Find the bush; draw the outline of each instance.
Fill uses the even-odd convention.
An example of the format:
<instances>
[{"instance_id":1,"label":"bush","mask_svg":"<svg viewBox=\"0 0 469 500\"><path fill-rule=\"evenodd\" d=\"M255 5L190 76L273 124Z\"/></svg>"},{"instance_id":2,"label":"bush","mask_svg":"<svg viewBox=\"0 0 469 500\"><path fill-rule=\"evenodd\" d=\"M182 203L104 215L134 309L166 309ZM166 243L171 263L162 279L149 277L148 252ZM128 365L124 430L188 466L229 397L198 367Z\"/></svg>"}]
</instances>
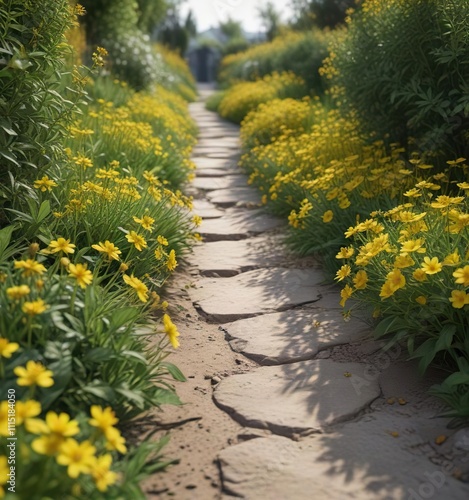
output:
<instances>
[{"instance_id":1,"label":"bush","mask_svg":"<svg viewBox=\"0 0 469 500\"><path fill-rule=\"evenodd\" d=\"M323 107L319 105L317 100L311 101L309 97L306 97L301 101L289 98L283 99L275 99L267 103L258 105L258 108L250 112L243 120L241 130L241 140L244 150L250 150L258 146L266 145L279 140L284 140L288 137L293 135L297 136L308 132L312 126L325 112Z\"/></svg>"},{"instance_id":2,"label":"bush","mask_svg":"<svg viewBox=\"0 0 469 500\"><path fill-rule=\"evenodd\" d=\"M2 3L0 7L0 24L2 33L0 48L2 55L0 59L0 185L0 205L15 206L30 195L24 183L44 173L63 153L61 141L66 132L64 127L74 106L73 101L80 99L80 94L70 92L64 88L64 59L69 49L63 42L63 34L71 25L74 19L67 0L53 0L47 3L11 0L7 4ZM0 226L4 225L6 216L2 214L0 218Z\"/></svg>"},{"instance_id":3,"label":"bush","mask_svg":"<svg viewBox=\"0 0 469 500\"><path fill-rule=\"evenodd\" d=\"M389 133L391 141L397 141L405 145L411 137L416 139L416 147L422 151L436 151L442 154L442 169L446 157L465 157L469 154L467 131L469 124L469 96L467 84L469 77L469 69L465 62L469 56L469 3L451 0L437 1L368 0L353 16L345 36L332 45L331 54L325 70L333 85L340 88L339 98L346 107L357 111L363 126L369 131L377 132L381 137Z\"/></svg>"},{"instance_id":4,"label":"bush","mask_svg":"<svg viewBox=\"0 0 469 500\"><path fill-rule=\"evenodd\" d=\"M219 105L218 110L221 116L236 123L240 123L249 112L257 108L258 105L272 100L276 98L300 98L306 95L306 88L303 80L292 73L276 73L266 76L262 79L254 82L242 82L235 85L228 90L224 95Z\"/></svg>"},{"instance_id":5,"label":"bush","mask_svg":"<svg viewBox=\"0 0 469 500\"><path fill-rule=\"evenodd\" d=\"M384 212L377 210L370 219L349 228L347 236L353 240L348 250L337 255L345 262L336 277L347 285L342 292L344 306L348 297L352 296L358 303L375 307L375 317L384 317L374 332L376 337L391 336L390 344L398 342L406 342L411 357L418 359L422 372L435 361L454 372L433 392L444 397L453 409L452 415L469 418L469 325L468 321L469 299L469 216L468 183L459 183L459 187L467 190L455 196L440 193L447 192L449 175L437 175L416 184L414 188L404 194L409 202ZM461 162L454 167L467 171L469 167Z\"/></svg>"},{"instance_id":6,"label":"bush","mask_svg":"<svg viewBox=\"0 0 469 500\"><path fill-rule=\"evenodd\" d=\"M318 95L322 94L324 89L321 78L318 72L327 53L327 46L333 34L315 30L305 33L288 33L276 38L271 42L251 47L247 51L225 57L222 61L220 73L220 81L224 84L232 84L238 80L254 81L272 73L292 72L304 80L309 90Z\"/></svg>"}]
</instances>

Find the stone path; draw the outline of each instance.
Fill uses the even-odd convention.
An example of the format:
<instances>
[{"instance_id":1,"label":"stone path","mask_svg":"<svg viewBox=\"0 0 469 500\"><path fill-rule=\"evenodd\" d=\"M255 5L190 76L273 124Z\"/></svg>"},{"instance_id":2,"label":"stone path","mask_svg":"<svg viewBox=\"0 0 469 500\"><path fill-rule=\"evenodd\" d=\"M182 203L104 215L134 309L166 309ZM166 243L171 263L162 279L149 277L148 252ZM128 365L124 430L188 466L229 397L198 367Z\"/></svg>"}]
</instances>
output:
<instances>
[{"instance_id":1,"label":"stone path","mask_svg":"<svg viewBox=\"0 0 469 500\"><path fill-rule=\"evenodd\" d=\"M213 380L213 402L245 428L238 439L223 447L213 459L219 463L222 489L213 493L213 498L244 498L254 500L341 499L416 499L467 500L469 495L469 471L469 431L448 428L449 419L434 419L443 409L441 403L426 393L429 386L440 379L437 371L422 381L412 363L405 362L400 350L385 352L380 344L371 340L369 326L359 317L346 322L341 315L338 289L326 283L318 262L293 258L282 243L286 225L259 207L259 195L254 188L247 187L247 177L236 167L240 148L237 128L205 110L203 102L192 104L191 111L201 130L200 142L193 152L197 168L193 191L196 209L205 219L200 229L206 243L197 246L189 261L196 270L197 278L188 291L191 303L208 326L218 324L232 350L251 362L247 371ZM200 496L195 487L186 498L207 500L207 492ZM209 359L200 359L201 370ZM212 433L224 431L212 427Z\"/></svg>"}]
</instances>

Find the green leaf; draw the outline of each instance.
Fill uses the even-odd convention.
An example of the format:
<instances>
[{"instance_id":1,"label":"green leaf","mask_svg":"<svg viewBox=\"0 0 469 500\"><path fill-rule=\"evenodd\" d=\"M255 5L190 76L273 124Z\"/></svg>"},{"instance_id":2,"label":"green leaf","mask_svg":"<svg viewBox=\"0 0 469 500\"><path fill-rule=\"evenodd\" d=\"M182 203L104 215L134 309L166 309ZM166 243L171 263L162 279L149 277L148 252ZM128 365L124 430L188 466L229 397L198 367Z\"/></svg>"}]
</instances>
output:
<instances>
[{"instance_id":1,"label":"green leaf","mask_svg":"<svg viewBox=\"0 0 469 500\"><path fill-rule=\"evenodd\" d=\"M108 348L99 347L91 349L87 352L83 359L85 361L96 363L101 363L110 359L115 356L114 351Z\"/></svg>"},{"instance_id":2,"label":"green leaf","mask_svg":"<svg viewBox=\"0 0 469 500\"><path fill-rule=\"evenodd\" d=\"M388 316L381 321L374 329L374 334L375 338L379 338L387 334L395 332L399 330L407 330L407 321L397 316Z\"/></svg>"},{"instance_id":3,"label":"green leaf","mask_svg":"<svg viewBox=\"0 0 469 500\"><path fill-rule=\"evenodd\" d=\"M111 319L111 325L115 330L126 324L133 321L140 315L140 311L134 307L126 307L128 308L121 309L114 312Z\"/></svg>"},{"instance_id":4,"label":"green leaf","mask_svg":"<svg viewBox=\"0 0 469 500\"><path fill-rule=\"evenodd\" d=\"M15 228L12 224L0 230L0 262L6 249L10 243L12 234Z\"/></svg>"},{"instance_id":5,"label":"green leaf","mask_svg":"<svg viewBox=\"0 0 469 500\"><path fill-rule=\"evenodd\" d=\"M187 381L186 377L183 374L177 366L171 363L167 362L163 362L159 365L165 368L175 380L183 382Z\"/></svg>"},{"instance_id":6,"label":"green leaf","mask_svg":"<svg viewBox=\"0 0 469 500\"><path fill-rule=\"evenodd\" d=\"M99 385L99 383L94 385L88 385L83 388L84 392L87 392L109 403L113 403L115 401L116 395L115 391L108 385Z\"/></svg>"},{"instance_id":7,"label":"green leaf","mask_svg":"<svg viewBox=\"0 0 469 500\"><path fill-rule=\"evenodd\" d=\"M36 219L36 222L39 223L41 222L51 213L50 202L49 200L45 200L40 206Z\"/></svg>"},{"instance_id":8,"label":"green leaf","mask_svg":"<svg viewBox=\"0 0 469 500\"><path fill-rule=\"evenodd\" d=\"M469 385L469 373L457 372L452 374L444 380L443 385L450 387L465 384Z\"/></svg>"},{"instance_id":9,"label":"green leaf","mask_svg":"<svg viewBox=\"0 0 469 500\"><path fill-rule=\"evenodd\" d=\"M456 332L456 325L445 325L441 331L438 337L436 344L436 351L448 350L451 346L453 339L454 335Z\"/></svg>"}]
</instances>

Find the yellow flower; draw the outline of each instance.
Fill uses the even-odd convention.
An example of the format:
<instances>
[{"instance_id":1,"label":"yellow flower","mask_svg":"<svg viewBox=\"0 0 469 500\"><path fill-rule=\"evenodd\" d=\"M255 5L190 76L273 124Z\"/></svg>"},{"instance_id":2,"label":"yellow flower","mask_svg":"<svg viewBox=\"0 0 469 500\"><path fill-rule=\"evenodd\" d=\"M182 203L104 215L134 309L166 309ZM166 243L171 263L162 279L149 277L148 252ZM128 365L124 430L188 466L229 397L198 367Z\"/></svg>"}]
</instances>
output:
<instances>
[{"instance_id":1,"label":"yellow flower","mask_svg":"<svg viewBox=\"0 0 469 500\"><path fill-rule=\"evenodd\" d=\"M78 156L74 157L73 158L74 161L76 165L83 167L85 169L93 166L92 160L80 154Z\"/></svg>"},{"instance_id":2,"label":"yellow flower","mask_svg":"<svg viewBox=\"0 0 469 500\"><path fill-rule=\"evenodd\" d=\"M35 316L41 314L46 311L49 306L47 305L43 299L36 299L38 300L25 302L22 306L22 311L26 314L30 316Z\"/></svg>"},{"instance_id":3,"label":"yellow flower","mask_svg":"<svg viewBox=\"0 0 469 500\"><path fill-rule=\"evenodd\" d=\"M339 281L341 281L347 277L351 274L351 269L349 265L343 265L336 274L336 279Z\"/></svg>"},{"instance_id":4,"label":"yellow flower","mask_svg":"<svg viewBox=\"0 0 469 500\"><path fill-rule=\"evenodd\" d=\"M34 182L34 188L39 189L43 192L47 191L51 191L54 186L55 188L58 184L55 181L51 179L46 175L39 179L35 181Z\"/></svg>"},{"instance_id":5,"label":"yellow flower","mask_svg":"<svg viewBox=\"0 0 469 500\"><path fill-rule=\"evenodd\" d=\"M12 354L18 350L20 346L17 343L11 342L7 339L2 337L0 337L0 356L4 358L11 358Z\"/></svg>"},{"instance_id":6,"label":"yellow flower","mask_svg":"<svg viewBox=\"0 0 469 500\"><path fill-rule=\"evenodd\" d=\"M78 285L83 289L85 289L87 285L91 284L93 279L93 275L91 271L87 269L87 265L79 264L73 265L75 264L69 264L69 276L73 277L77 282Z\"/></svg>"},{"instance_id":7,"label":"yellow flower","mask_svg":"<svg viewBox=\"0 0 469 500\"><path fill-rule=\"evenodd\" d=\"M90 410L91 415L93 418L89 420L89 424L100 429L104 434L110 428L119 422L118 421L112 408L108 407L103 410L101 406L93 405Z\"/></svg>"},{"instance_id":8,"label":"yellow flower","mask_svg":"<svg viewBox=\"0 0 469 500\"><path fill-rule=\"evenodd\" d=\"M414 198L422 196L422 195L418 189L414 188L412 188L404 193L404 196L409 197L414 197Z\"/></svg>"},{"instance_id":9,"label":"yellow flower","mask_svg":"<svg viewBox=\"0 0 469 500\"><path fill-rule=\"evenodd\" d=\"M178 263L176 259L176 254L174 249L170 251L167 262L166 263L167 269L170 271L172 271L177 267Z\"/></svg>"},{"instance_id":10,"label":"yellow flower","mask_svg":"<svg viewBox=\"0 0 469 500\"><path fill-rule=\"evenodd\" d=\"M414 300L417 300L415 301L421 305L425 305L427 302L427 300L425 296L419 296Z\"/></svg>"},{"instance_id":11,"label":"yellow flower","mask_svg":"<svg viewBox=\"0 0 469 500\"><path fill-rule=\"evenodd\" d=\"M15 405L15 409L16 425L21 425L25 422L27 422L31 419L37 416L41 413L41 406L39 402L32 400L25 401L17 401Z\"/></svg>"},{"instance_id":12,"label":"yellow flower","mask_svg":"<svg viewBox=\"0 0 469 500\"><path fill-rule=\"evenodd\" d=\"M194 217L193 215L192 221L195 226L198 227L202 224L203 220L201 216L195 215Z\"/></svg>"},{"instance_id":13,"label":"yellow flower","mask_svg":"<svg viewBox=\"0 0 469 500\"><path fill-rule=\"evenodd\" d=\"M133 220L142 226L145 230L152 231L153 229L153 225L155 221L155 219L149 216L145 215L140 219L135 216L134 215Z\"/></svg>"},{"instance_id":14,"label":"yellow flower","mask_svg":"<svg viewBox=\"0 0 469 500\"><path fill-rule=\"evenodd\" d=\"M431 203L431 208L436 208L443 209L453 204L459 204L463 202L464 201L464 197L450 197L445 195L441 195L436 198L436 201Z\"/></svg>"},{"instance_id":15,"label":"yellow flower","mask_svg":"<svg viewBox=\"0 0 469 500\"><path fill-rule=\"evenodd\" d=\"M56 460L60 465L67 466L67 472L70 478L76 478L81 474L90 474L95 461L94 455L97 449L88 440L78 443L74 438L68 438L62 445Z\"/></svg>"},{"instance_id":16,"label":"yellow flower","mask_svg":"<svg viewBox=\"0 0 469 500\"><path fill-rule=\"evenodd\" d=\"M26 367L19 366L14 369L14 373L19 377L17 381L18 385L23 386L31 386L36 385L42 387L51 387L54 383L52 376L53 375L52 371L46 369L41 363L30 360L26 363Z\"/></svg>"},{"instance_id":17,"label":"yellow flower","mask_svg":"<svg viewBox=\"0 0 469 500\"><path fill-rule=\"evenodd\" d=\"M133 276L129 276L125 274L123 276L125 283L132 287L136 292L140 300L145 303L148 301L148 287L139 279Z\"/></svg>"},{"instance_id":18,"label":"yellow flower","mask_svg":"<svg viewBox=\"0 0 469 500\"><path fill-rule=\"evenodd\" d=\"M106 449L113 451L117 451L122 454L124 454L128 451L125 445L125 440L122 436L119 430L113 427L107 429L105 436L106 438Z\"/></svg>"},{"instance_id":19,"label":"yellow flower","mask_svg":"<svg viewBox=\"0 0 469 500\"><path fill-rule=\"evenodd\" d=\"M26 259L28 260L14 261L14 265L15 269L23 269L22 273L24 277L29 277L35 274L42 275L46 270L45 266L41 264L35 260L31 259Z\"/></svg>"},{"instance_id":20,"label":"yellow flower","mask_svg":"<svg viewBox=\"0 0 469 500\"><path fill-rule=\"evenodd\" d=\"M394 269L392 272L388 273L387 278L387 283L389 283L390 287L395 291L406 286L406 280L402 272L398 269Z\"/></svg>"},{"instance_id":21,"label":"yellow flower","mask_svg":"<svg viewBox=\"0 0 469 500\"><path fill-rule=\"evenodd\" d=\"M157 237L157 241L160 245L164 246L168 246L168 241L164 236L160 235Z\"/></svg>"},{"instance_id":22,"label":"yellow flower","mask_svg":"<svg viewBox=\"0 0 469 500\"><path fill-rule=\"evenodd\" d=\"M426 249L421 247L424 243L424 240L421 238L418 239L414 240L409 240L402 243L401 248L401 255L406 255L409 253L415 252L420 253L425 253Z\"/></svg>"},{"instance_id":23,"label":"yellow flower","mask_svg":"<svg viewBox=\"0 0 469 500\"><path fill-rule=\"evenodd\" d=\"M99 491L103 492L107 491L108 487L113 484L117 481L118 475L114 472L110 470L112 462L112 457L109 453L96 458L92 466L91 470L91 474Z\"/></svg>"},{"instance_id":24,"label":"yellow flower","mask_svg":"<svg viewBox=\"0 0 469 500\"><path fill-rule=\"evenodd\" d=\"M382 285L379 296L383 299L384 299L388 298L394 294L397 289L395 289L389 281L387 281Z\"/></svg>"},{"instance_id":25,"label":"yellow flower","mask_svg":"<svg viewBox=\"0 0 469 500\"><path fill-rule=\"evenodd\" d=\"M403 269L411 266L415 264L415 261L407 254L403 255L401 255L397 256L394 262L394 267L399 269Z\"/></svg>"},{"instance_id":26,"label":"yellow flower","mask_svg":"<svg viewBox=\"0 0 469 500\"><path fill-rule=\"evenodd\" d=\"M134 231L130 231L126 236L126 240L127 239L129 243L133 243L135 247L138 251L142 251L143 249L147 247L147 243L144 237L140 235Z\"/></svg>"},{"instance_id":27,"label":"yellow flower","mask_svg":"<svg viewBox=\"0 0 469 500\"><path fill-rule=\"evenodd\" d=\"M102 253L106 254L108 261L115 260L120 260L119 256L122 253L117 246L107 240L103 243L101 243L92 245L92 248Z\"/></svg>"},{"instance_id":28,"label":"yellow flower","mask_svg":"<svg viewBox=\"0 0 469 500\"><path fill-rule=\"evenodd\" d=\"M426 280L427 278L425 271L422 269L418 269L414 271L413 274L414 279L420 282L422 282Z\"/></svg>"},{"instance_id":29,"label":"yellow flower","mask_svg":"<svg viewBox=\"0 0 469 500\"><path fill-rule=\"evenodd\" d=\"M328 210L323 214L322 219L324 223L328 223L331 222L334 216L334 214L332 210Z\"/></svg>"},{"instance_id":30,"label":"yellow flower","mask_svg":"<svg viewBox=\"0 0 469 500\"><path fill-rule=\"evenodd\" d=\"M452 265L457 265L460 261L460 257L458 252L456 249L456 251L450 254L444 259L443 264L451 266Z\"/></svg>"},{"instance_id":31,"label":"yellow flower","mask_svg":"<svg viewBox=\"0 0 469 500\"><path fill-rule=\"evenodd\" d=\"M351 297L353 293L353 289L348 285L346 285L341 291L340 293L341 297L340 305L345 308L345 304L347 300Z\"/></svg>"},{"instance_id":32,"label":"yellow flower","mask_svg":"<svg viewBox=\"0 0 469 500\"><path fill-rule=\"evenodd\" d=\"M80 432L77 420L71 420L69 415L65 413L58 414L50 410L46 415L45 421L38 419L30 419L26 424L27 431L33 434L43 434L32 442L32 448L36 453L50 456L56 454L60 449L66 438L76 435Z\"/></svg>"},{"instance_id":33,"label":"yellow flower","mask_svg":"<svg viewBox=\"0 0 469 500\"><path fill-rule=\"evenodd\" d=\"M164 314L163 318L163 322L166 334L167 334L169 339L171 343L174 348L178 348L180 344L178 340L177 339L180 335L177 329L177 328L171 320L170 316L168 314Z\"/></svg>"},{"instance_id":34,"label":"yellow flower","mask_svg":"<svg viewBox=\"0 0 469 500\"><path fill-rule=\"evenodd\" d=\"M51 253L55 253L62 252L66 254L71 254L75 252L76 245L70 243L70 240L61 237L56 240L52 240L49 244L48 251Z\"/></svg>"},{"instance_id":35,"label":"yellow flower","mask_svg":"<svg viewBox=\"0 0 469 500\"><path fill-rule=\"evenodd\" d=\"M29 286L25 285L21 285L19 286L15 286L11 287L6 290L8 298L14 300L19 300L29 294L31 290L30 290Z\"/></svg>"},{"instance_id":36,"label":"yellow flower","mask_svg":"<svg viewBox=\"0 0 469 500\"><path fill-rule=\"evenodd\" d=\"M359 290L364 289L366 288L368 280L367 272L363 270L359 270L353 279L354 285L355 285L355 289Z\"/></svg>"},{"instance_id":37,"label":"yellow flower","mask_svg":"<svg viewBox=\"0 0 469 500\"><path fill-rule=\"evenodd\" d=\"M336 259L345 259L349 258L353 256L355 251L353 247L341 247L341 248L337 255L336 254Z\"/></svg>"},{"instance_id":38,"label":"yellow flower","mask_svg":"<svg viewBox=\"0 0 469 500\"><path fill-rule=\"evenodd\" d=\"M465 305L469 304L469 295L467 295L465 291L461 290L453 290L451 293L451 298L449 298L449 300L452 304L453 307L459 309L463 308Z\"/></svg>"},{"instance_id":39,"label":"yellow flower","mask_svg":"<svg viewBox=\"0 0 469 500\"><path fill-rule=\"evenodd\" d=\"M435 274L441 271L443 266L442 265L439 261L437 257L434 257L430 259L430 257L425 257L421 268L426 274L430 275Z\"/></svg>"},{"instance_id":40,"label":"yellow flower","mask_svg":"<svg viewBox=\"0 0 469 500\"><path fill-rule=\"evenodd\" d=\"M467 265L462 268L459 268L453 273L453 277L457 278L456 279L456 283L458 284L462 284L463 286L468 287L469 285L469 265Z\"/></svg>"}]
</instances>

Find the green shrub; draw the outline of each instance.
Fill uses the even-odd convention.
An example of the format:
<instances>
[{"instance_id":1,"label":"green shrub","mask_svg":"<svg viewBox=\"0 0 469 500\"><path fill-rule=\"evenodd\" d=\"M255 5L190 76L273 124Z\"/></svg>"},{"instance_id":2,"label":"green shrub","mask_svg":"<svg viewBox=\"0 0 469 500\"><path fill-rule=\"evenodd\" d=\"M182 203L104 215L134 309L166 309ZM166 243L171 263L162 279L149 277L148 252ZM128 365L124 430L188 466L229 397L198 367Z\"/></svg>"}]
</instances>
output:
<instances>
[{"instance_id":1,"label":"green shrub","mask_svg":"<svg viewBox=\"0 0 469 500\"><path fill-rule=\"evenodd\" d=\"M332 53L324 71L334 86L339 88L339 99L347 108L356 110L366 130L376 132L381 136L388 134L391 140L406 144L409 138L415 138L418 150L442 152L444 157L466 157L469 153L467 132L469 124L469 68L466 62L469 57L469 3L452 0L385 0L369 0L353 15L345 36L332 46Z\"/></svg>"},{"instance_id":2,"label":"green shrub","mask_svg":"<svg viewBox=\"0 0 469 500\"><path fill-rule=\"evenodd\" d=\"M223 59L220 72L220 80L222 84L233 83L237 80L253 81L275 72L292 72L304 80L309 90L319 95L323 92L323 84L319 72L323 60L327 54L327 46L334 33L322 32L318 30L313 30L306 33L289 33L278 37L271 42L251 47L247 51L228 56Z\"/></svg>"},{"instance_id":3,"label":"green shrub","mask_svg":"<svg viewBox=\"0 0 469 500\"><path fill-rule=\"evenodd\" d=\"M80 99L80 94L71 92L64 88L64 59L69 48L64 42L63 32L71 26L74 16L69 9L68 0L35 1L10 0L0 4L0 29L2 33L0 40L0 185L0 205L17 205L18 200L30 195L24 183L44 173L63 153L61 141L65 134L65 125L74 106L73 101ZM5 223L3 214L0 218L0 226Z\"/></svg>"},{"instance_id":4,"label":"green shrub","mask_svg":"<svg viewBox=\"0 0 469 500\"><path fill-rule=\"evenodd\" d=\"M224 94L218 108L220 115L225 118L236 123L240 123L249 112L255 110L260 104L265 103L277 98L294 98L298 99L303 97L308 93L304 82L301 78L290 72L291 73L274 73L256 81L252 82L241 82L234 85L228 90Z\"/></svg>"}]
</instances>

